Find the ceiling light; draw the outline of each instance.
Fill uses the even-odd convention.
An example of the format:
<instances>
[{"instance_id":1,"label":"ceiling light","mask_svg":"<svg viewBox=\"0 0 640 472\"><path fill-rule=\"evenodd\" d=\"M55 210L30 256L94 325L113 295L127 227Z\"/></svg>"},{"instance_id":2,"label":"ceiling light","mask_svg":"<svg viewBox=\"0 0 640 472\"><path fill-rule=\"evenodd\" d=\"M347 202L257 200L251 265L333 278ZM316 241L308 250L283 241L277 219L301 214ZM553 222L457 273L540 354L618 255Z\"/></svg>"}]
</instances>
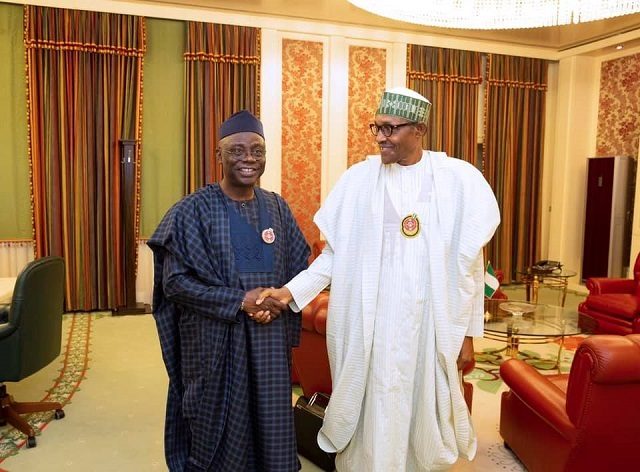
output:
<instances>
[{"instance_id":1,"label":"ceiling light","mask_svg":"<svg viewBox=\"0 0 640 472\"><path fill-rule=\"evenodd\" d=\"M598 20L640 12L640 0L348 0L351 4L375 14L392 19L423 25L440 27L464 29L509 29L554 26Z\"/></svg>"},{"instance_id":2,"label":"ceiling light","mask_svg":"<svg viewBox=\"0 0 640 472\"><path fill-rule=\"evenodd\" d=\"M618 50L622 50L624 46L620 44L616 46L615 49Z\"/></svg>"}]
</instances>

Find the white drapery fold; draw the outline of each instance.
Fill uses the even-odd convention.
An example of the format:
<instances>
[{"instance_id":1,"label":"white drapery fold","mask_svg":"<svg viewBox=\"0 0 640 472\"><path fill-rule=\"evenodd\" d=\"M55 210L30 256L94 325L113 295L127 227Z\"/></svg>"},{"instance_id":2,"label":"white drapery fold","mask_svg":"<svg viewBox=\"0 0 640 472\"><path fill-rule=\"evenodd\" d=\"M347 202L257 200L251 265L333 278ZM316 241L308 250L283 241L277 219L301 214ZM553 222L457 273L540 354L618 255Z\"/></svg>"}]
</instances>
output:
<instances>
[{"instance_id":1,"label":"white drapery fold","mask_svg":"<svg viewBox=\"0 0 640 472\"><path fill-rule=\"evenodd\" d=\"M139 303L151 304L153 288L153 279L154 275L153 264L153 253L147 245L147 239L138 239L138 258L136 280L136 301Z\"/></svg>"},{"instance_id":2,"label":"white drapery fold","mask_svg":"<svg viewBox=\"0 0 640 472\"><path fill-rule=\"evenodd\" d=\"M32 240L5 240L0 242L0 277L16 277L19 273L28 263L34 259L34 245Z\"/></svg>"}]
</instances>

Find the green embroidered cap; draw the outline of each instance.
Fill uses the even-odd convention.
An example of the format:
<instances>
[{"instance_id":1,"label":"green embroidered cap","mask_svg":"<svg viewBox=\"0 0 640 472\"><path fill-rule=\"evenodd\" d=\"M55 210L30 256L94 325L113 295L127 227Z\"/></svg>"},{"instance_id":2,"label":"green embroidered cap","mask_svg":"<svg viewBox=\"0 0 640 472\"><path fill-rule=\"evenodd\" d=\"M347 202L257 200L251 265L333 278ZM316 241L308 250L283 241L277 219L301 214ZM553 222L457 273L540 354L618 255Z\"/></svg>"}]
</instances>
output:
<instances>
[{"instance_id":1,"label":"green embroidered cap","mask_svg":"<svg viewBox=\"0 0 640 472\"><path fill-rule=\"evenodd\" d=\"M403 87L396 87L384 91L378 108L376 112L377 115L389 115L402 117L414 122L427 122L432 104L425 97L410 89Z\"/></svg>"}]
</instances>

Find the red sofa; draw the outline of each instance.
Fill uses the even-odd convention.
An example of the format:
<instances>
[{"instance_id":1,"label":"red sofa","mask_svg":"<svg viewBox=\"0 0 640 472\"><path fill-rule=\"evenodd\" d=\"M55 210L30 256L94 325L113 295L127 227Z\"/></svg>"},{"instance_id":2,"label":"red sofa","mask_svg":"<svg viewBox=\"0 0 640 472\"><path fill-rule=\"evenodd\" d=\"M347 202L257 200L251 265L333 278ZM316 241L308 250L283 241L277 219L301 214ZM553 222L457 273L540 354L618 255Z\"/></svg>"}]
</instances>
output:
<instances>
[{"instance_id":1,"label":"red sofa","mask_svg":"<svg viewBox=\"0 0 640 472\"><path fill-rule=\"evenodd\" d=\"M640 409L637 404L640 397L640 335L634 334L626 336L606 335L592 336L583 342L577 350L569 375L543 375L521 360L509 359L500 366L500 376L511 389L501 395L500 432L507 447L514 452L530 472L611 471L637 470L640 444Z\"/></svg>"},{"instance_id":2,"label":"red sofa","mask_svg":"<svg viewBox=\"0 0 640 472\"><path fill-rule=\"evenodd\" d=\"M580 325L586 331L598 334L619 334L624 335L632 333L640 333L640 253L634 264L634 279L610 278L588 278L585 284L590 293L578 308L580 315Z\"/></svg>"},{"instance_id":3,"label":"red sofa","mask_svg":"<svg viewBox=\"0 0 640 472\"><path fill-rule=\"evenodd\" d=\"M319 294L302 312L302 328L300 345L293 349L293 369L305 397L310 398L316 392L330 394L332 390L331 376L325 338L328 302L330 292L326 291ZM470 411L472 406L473 385L465 380L463 384L465 399ZM462 374L467 374L473 370L474 365L470 365Z\"/></svg>"}]
</instances>

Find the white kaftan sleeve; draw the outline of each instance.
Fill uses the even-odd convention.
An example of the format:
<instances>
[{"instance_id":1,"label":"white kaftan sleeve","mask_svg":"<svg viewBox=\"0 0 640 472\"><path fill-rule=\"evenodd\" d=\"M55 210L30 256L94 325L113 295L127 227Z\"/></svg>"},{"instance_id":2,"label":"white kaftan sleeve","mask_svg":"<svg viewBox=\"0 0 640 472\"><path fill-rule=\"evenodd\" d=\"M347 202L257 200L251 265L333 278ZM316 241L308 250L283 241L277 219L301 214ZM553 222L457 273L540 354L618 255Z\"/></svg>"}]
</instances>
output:
<instances>
[{"instance_id":1,"label":"white kaftan sleeve","mask_svg":"<svg viewBox=\"0 0 640 472\"><path fill-rule=\"evenodd\" d=\"M284 286L291 292L293 299L289 305L293 311L298 312L307 305L324 289L330 284L333 261L333 250L327 242L322 252L311 264L307 269L301 272Z\"/></svg>"},{"instance_id":2,"label":"white kaftan sleeve","mask_svg":"<svg viewBox=\"0 0 640 472\"><path fill-rule=\"evenodd\" d=\"M473 279L475 287L475 291L472 309L469 320L466 336L482 337L484 333L484 261L482 251L476 259L473 265Z\"/></svg>"}]
</instances>

